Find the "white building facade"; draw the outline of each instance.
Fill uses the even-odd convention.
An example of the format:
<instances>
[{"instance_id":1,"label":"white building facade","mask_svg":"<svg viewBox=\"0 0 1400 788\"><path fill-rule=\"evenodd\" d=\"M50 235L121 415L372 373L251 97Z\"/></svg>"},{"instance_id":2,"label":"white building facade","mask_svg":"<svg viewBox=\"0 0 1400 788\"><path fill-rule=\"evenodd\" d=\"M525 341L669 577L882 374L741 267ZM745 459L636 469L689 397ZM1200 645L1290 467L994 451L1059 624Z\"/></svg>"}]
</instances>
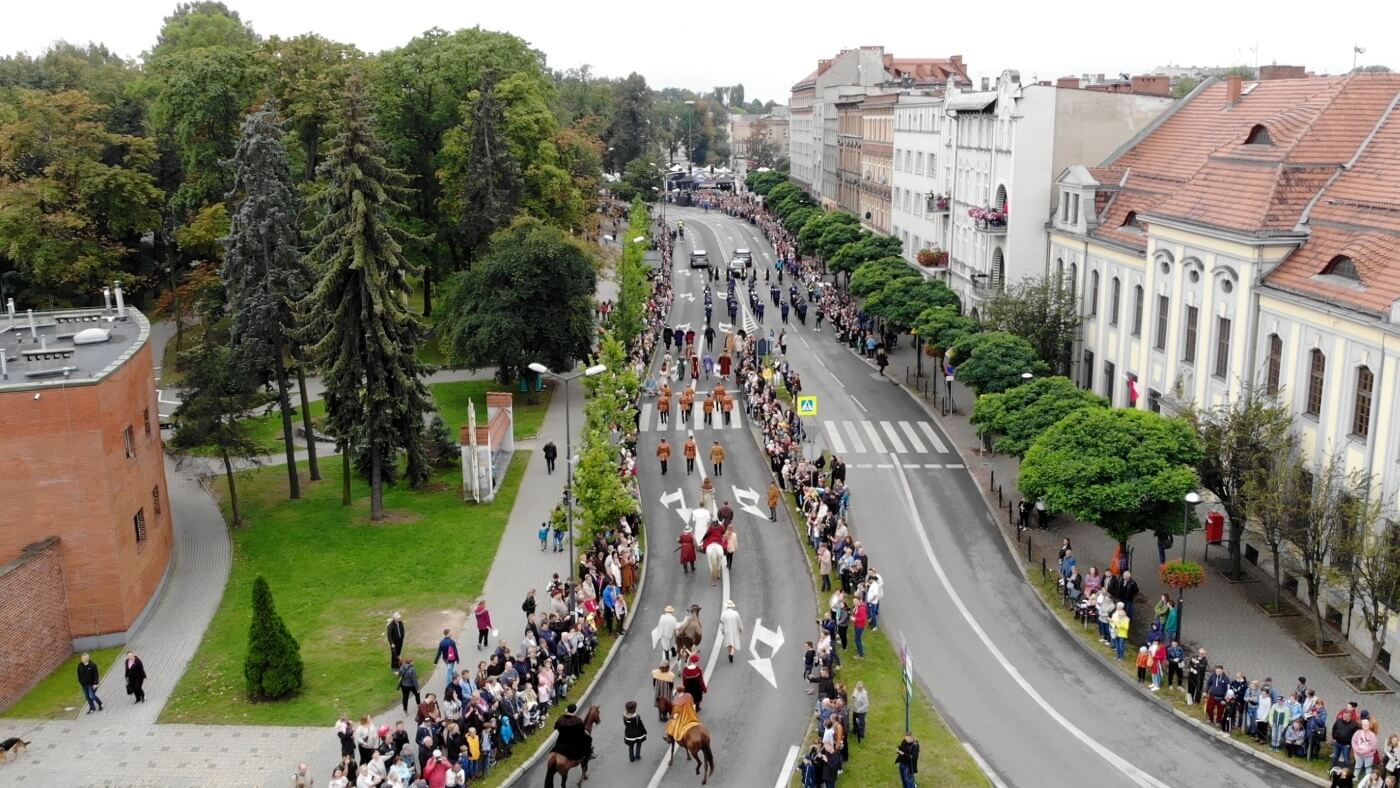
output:
<instances>
[{"instance_id":1,"label":"white building facade","mask_svg":"<svg viewBox=\"0 0 1400 788\"><path fill-rule=\"evenodd\" d=\"M903 95L894 109L893 189L891 210L893 235L900 240L906 260L915 264L920 250L944 250L950 222L949 170L941 166L945 150L943 131L947 120L942 96Z\"/></svg>"}]
</instances>

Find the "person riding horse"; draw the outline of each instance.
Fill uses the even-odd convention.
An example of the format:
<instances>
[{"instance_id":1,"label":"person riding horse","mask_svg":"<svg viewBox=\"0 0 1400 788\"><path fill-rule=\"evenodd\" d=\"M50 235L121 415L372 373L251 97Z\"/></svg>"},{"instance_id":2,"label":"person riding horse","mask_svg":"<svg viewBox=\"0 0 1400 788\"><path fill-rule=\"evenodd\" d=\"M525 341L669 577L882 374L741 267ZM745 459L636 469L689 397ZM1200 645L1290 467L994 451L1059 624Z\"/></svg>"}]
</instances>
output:
<instances>
[{"instance_id":1,"label":"person riding horse","mask_svg":"<svg viewBox=\"0 0 1400 788\"><path fill-rule=\"evenodd\" d=\"M572 760L583 761L593 758L592 735L585 730L584 722L577 714L577 705L570 703L566 709L566 713L556 721L554 729L559 734L552 751Z\"/></svg>"},{"instance_id":2,"label":"person riding horse","mask_svg":"<svg viewBox=\"0 0 1400 788\"><path fill-rule=\"evenodd\" d=\"M670 719L667 723L665 730L665 741L670 742L680 741L689 729L701 723L693 696L684 689L675 693L671 703L672 710Z\"/></svg>"}]
</instances>

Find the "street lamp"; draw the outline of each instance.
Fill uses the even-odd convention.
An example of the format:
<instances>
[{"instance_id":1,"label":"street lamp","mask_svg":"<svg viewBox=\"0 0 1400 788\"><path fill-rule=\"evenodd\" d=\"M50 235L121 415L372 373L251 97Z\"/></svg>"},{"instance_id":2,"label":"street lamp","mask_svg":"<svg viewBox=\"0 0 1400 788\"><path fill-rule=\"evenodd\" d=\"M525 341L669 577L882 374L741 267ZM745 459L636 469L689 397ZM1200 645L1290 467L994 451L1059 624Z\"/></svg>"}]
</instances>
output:
<instances>
[{"instance_id":1,"label":"street lamp","mask_svg":"<svg viewBox=\"0 0 1400 788\"><path fill-rule=\"evenodd\" d=\"M687 161L687 169L689 174L693 175L693 159L692 140L691 135L692 131L694 110L687 112L687 149L686 153ZM692 107L697 103L693 100L685 100L685 104Z\"/></svg>"},{"instance_id":2,"label":"street lamp","mask_svg":"<svg viewBox=\"0 0 1400 788\"><path fill-rule=\"evenodd\" d=\"M1186 561L1186 537L1190 530L1189 523L1191 508L1201 502L1202 498L1196 491L1192 490L1185 494L1183 501L1183 510L1182 561ZM1184 644L1183 632L1183 601L1184 589L1178 587L1177 613L1178 623L1176 638L1178 642Z\"/></svg>"},{"instance_id":3,"label":"street lamp","mask_svg":"<svg viewBox=\"0 0 1400 788\"><path fill-rule=\"evenodd\" d=\"M535 373L552 377L563 383L566 399L566 485L564 494L565 500L569 547L569 569L570 611L571 615L576 614L576 562L574 556L574 540L572 492L572 473L574 461L571 446L572 432L571 427L570 382L580 377L593 377L607 370L607 366L600 364L591 366L581 371L565 374L556 373L541 363L531 362L527 367Z\"/></svg>"}]
</instances>

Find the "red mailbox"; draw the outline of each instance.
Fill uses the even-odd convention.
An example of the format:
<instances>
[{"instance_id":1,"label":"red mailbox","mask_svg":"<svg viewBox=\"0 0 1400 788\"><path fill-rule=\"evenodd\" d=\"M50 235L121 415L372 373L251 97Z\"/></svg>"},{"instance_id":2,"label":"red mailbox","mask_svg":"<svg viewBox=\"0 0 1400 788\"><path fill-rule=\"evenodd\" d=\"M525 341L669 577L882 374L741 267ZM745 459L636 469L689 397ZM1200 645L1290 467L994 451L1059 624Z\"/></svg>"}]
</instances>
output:
<instances>
[{"instance_id":1,"label":"red mailbox","mask_svg":"<svg viewBox=\"0 0 1400 788\"><path fill-rule=\"evenodd\" d=\"M1205 528L1207 542L1211 544L1220 544L1223 540L1225 517L1222 511L1212 511L1207 514Z\"/></svg>"}]
</instances>

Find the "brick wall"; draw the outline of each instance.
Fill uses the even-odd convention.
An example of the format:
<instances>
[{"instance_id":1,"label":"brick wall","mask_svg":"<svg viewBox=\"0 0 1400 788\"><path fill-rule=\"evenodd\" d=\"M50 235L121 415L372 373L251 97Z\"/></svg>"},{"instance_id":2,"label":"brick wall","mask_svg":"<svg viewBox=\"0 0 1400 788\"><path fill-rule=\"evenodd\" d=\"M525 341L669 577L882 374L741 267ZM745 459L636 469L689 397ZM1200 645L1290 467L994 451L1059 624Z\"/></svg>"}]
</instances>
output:
<instances>
[{"instance_id":1,"label":"brick wall","mask_svg":"<svg viewBox=\"0 0 1400 788\"><path fill-rule=\"evenodd\" d=\"M8 708L33 686L60 665L72 652L60 544L55 537L27 546L14 560L0 568L0 632L7 633L0 643L0 710Z\"/></svg>"},{"instance_id":2,"label":"brick wall","mask_svg":"<svg viewBox=\"0 0 1400 788\"><path fill-rule=\"evenodd\" d=\"M123 364L95 384L45 388L35 400L35 390L0 393L0 496L6 503L6 524L0 531L0 556L17 555L26 545L53 536L60 538L70 629L75 638L125 631L141 612L162 578L173 547L172 521L153 379L152 351L148 342ZM146 539L138 544L134 519L139 511L144 516ZM134 456L128 458L124 431L131 428ZM145 433L148 412L152 432Z\"/></svg>"}]
</instances>

